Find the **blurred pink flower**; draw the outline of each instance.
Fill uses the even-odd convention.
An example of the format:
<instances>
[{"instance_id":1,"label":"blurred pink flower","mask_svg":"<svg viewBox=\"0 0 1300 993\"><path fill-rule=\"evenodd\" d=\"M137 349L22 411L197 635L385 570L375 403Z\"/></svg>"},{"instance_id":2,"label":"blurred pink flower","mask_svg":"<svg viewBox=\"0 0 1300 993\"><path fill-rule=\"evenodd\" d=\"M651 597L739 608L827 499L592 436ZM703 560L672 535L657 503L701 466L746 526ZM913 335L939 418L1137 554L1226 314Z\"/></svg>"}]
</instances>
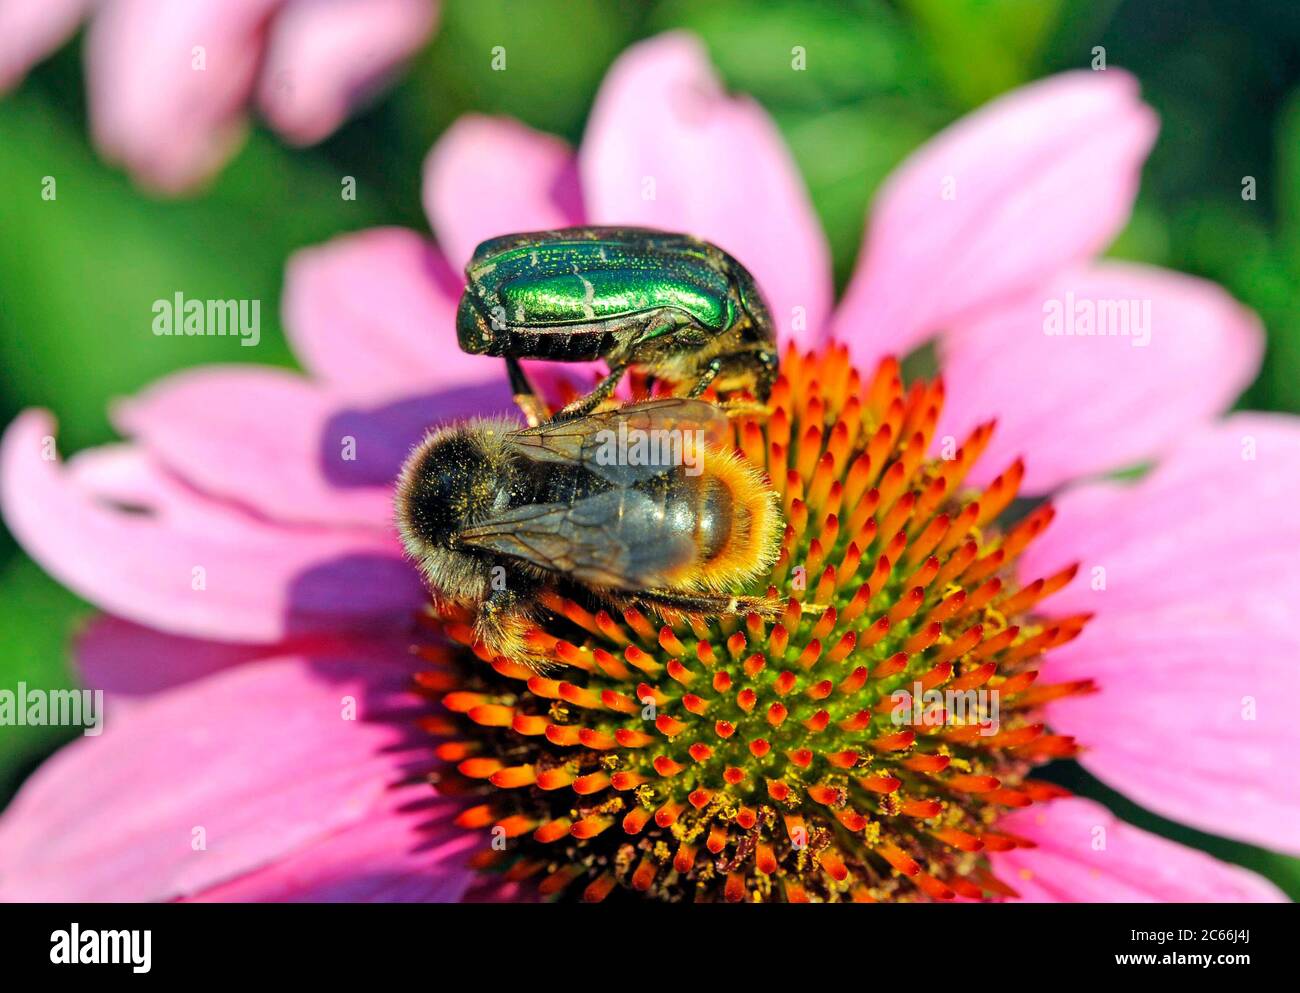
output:
<instances>
[{"instance_id":1,"label":"blurred pink flower","mask_svg":"<svg viewBox=\"0 0 1300 993\"><path fill-rule=\"evenodd\" d=\"M0 894L11 899L458 899L472 884L463 859L476 842L450 823L461 804L418 780L431 755L408 716L423 712L407 681L419 664L406 651L424 595L396 540L389 510L393 476L428 424L510 406L497 364L458 353L451 333L461 265L484 236L577 223L636 223L699 233L740 257L763 285L784 338L810 345L834 334L863 366L936 337L948 395L938 439L999 416L988 465L1026 457L1025 492L1056 493L1057 520L1025 558L1027 576L1080 559L1081 577L1049 601L1053 612L1096 612L1081 638L1051 655L1052 674L1096 678L1101 692L1048 706L1053 728L1081 739L1087 769L1152 810L1209 832L1300 853L1300 788L1289 770L1300 736L1286 704L1300 692L1294 608L1299 599L1300 425L1291 417L1243 413L1216 420L1255 374L1263 345L1256 319L1214 285L1169 271L1094 258L1125 223L1157 122L1121 71L1068 73L1013 92L948 129L900 166L877 195L858 266L843 300L833 309L828 249L796 170L768 116L752 101L723 94L697 41L674 33L634 46L615 63L601 89L580 152L512 121L466 117L441 138L426 164L425 202L439 247L407 230L368 230L301 253L289 265L283 316L308 376L257 367L210 368L176 374L113 410L127 441L58 463L41 456L54 427L45 412L26 412L8 429L1 454L3 511L23 546L59 580L109 613L81 636L77 652L86 684L109 691L107 732L66 747L31 778L0 821ZM1002 823L1038 847L990 854L994 867L1031 900L1276 900L1282 895L1263 878L1117 821L1095 802L1069 798L1011 814ZM1149 338L1045 336L1044 302L1074 298L1151 301ZM1094 478L1145 460L1157 467L1137 482ZM360 720L339 720L352 699Z\"/></svg>"},{"instance_id":2,"label":"blurred pink flower","mask_svg":"<svg viewBox=\"0 0 1300 993\"><path fill-rule=\"evenodd\" d=\"M276 131L294 144L314 144L336 129L355 106L377 91L399 64L414 54L433 33L438 13L438 0L39 0L0 0L0 92L15 86L34 64L67 40L85 16L91 17L86 47L90 114L95 141L106 158L125 167L141 184L167 194L188 190L213 175L240 146L253 105Z\"/></svg>"}]
</instances>

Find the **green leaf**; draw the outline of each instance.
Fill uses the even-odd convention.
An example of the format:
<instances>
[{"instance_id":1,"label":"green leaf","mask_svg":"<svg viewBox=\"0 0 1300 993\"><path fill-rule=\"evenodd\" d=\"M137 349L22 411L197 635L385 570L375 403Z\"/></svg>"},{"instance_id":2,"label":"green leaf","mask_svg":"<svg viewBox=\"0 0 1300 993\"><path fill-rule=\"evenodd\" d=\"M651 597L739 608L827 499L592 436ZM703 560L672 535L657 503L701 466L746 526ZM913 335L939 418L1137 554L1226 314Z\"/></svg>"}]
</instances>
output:
<instances>
[{"instance_id":1,"label":"green leaf","mask_svg":"<svg viewBox=\"0 0 1300 993\"><path fill-rule=\"evenodd\" d=\"M971 108L1032 78L1039 56L1060 13L1060 0L904 0L904 7L913 15L917 32L926 51L960 104Z\"/></svg>"},{"instance_id":2,"label":"green leaf","mask_svg":"<svg viewBox=\"0 0 1300 993\"><path fill-rule=\"evenodd\" d=\"M1166 264L1169 256L1169 233L1167 219L1152 205L1140 200L1135 207L1129 222L1105 254L1110 257L1154 264Z\"/></svg>"},{"instance_id":3,"label":"green leaf","mask_svg":"<svg viewBox=\"0 0 1300 993\"><path fill-rule=\"evenodd\" d=\"M75 685L69 662L71 637L77 625L90 613L90 608L51 579L26 557L16 553L0 571L0 601L5 605L0 615L0 642L6 649L0 656L0 690L16 692L21 681L30 689L51 691L71 688ZM78 733L73 727L23 726L0 726L0 807L23 778L43 756Z\"/></svg>"},{"instance_id":4,"label":"green leaf","mask_svg":"<svg viewBox=\"0 0 1300 993\"><path fill-rule=\"evenodd\" d=\"M1294 262L1293 271L1300 275L1300 88L1291 93L1280 112L1275 125L1277 137L1277 157L1274 184L1281 237Z\"/></svg>"},{"instance_id":5,"label":"green leaf","mask_svg":"<svg viewBox=\"0 0 1300 993\"><path fill-rule=\"evenodd\" d=\"M824 110L875 95L933 91L933 82L923 70L920 50L906 24L882 4L865 0L857 3L795 2L788 0L724 0L702 4L688 0L673 0L658 7L652 23L654 30L684 27L702 36L720 73L732 88L750 94L770 109Z\"/></svg>"},{"instance_id":6,"label":"green leaf","mask_svg":"<svg viewBox=\"0 0 1300 993\"><path fill-rule=\"evenodd\" d=\"M934 114L901 100L879 99L828 112L779 112L776 118L807 185L831 246L837 284L843 287L858 256L869 203L884 178L911 151L924 141L931 129L926 122Z\"/></svg>"},{"instance_id":7,"label":"green leaf","mask_svg":"<svg viewBox=\"0 0 1300 993\"><path fill-rule=\"evenodd\" d=\"M420 56L413 76L397 95L403 118L425 148L460 114L469 111L514 116L534 127L577 140L599 80L624 45L630 41L635 4L594 0L530 0L526 4L501 0L475 0L471 3L447 4L435 43Z\"/></svg>"}]
</instances>

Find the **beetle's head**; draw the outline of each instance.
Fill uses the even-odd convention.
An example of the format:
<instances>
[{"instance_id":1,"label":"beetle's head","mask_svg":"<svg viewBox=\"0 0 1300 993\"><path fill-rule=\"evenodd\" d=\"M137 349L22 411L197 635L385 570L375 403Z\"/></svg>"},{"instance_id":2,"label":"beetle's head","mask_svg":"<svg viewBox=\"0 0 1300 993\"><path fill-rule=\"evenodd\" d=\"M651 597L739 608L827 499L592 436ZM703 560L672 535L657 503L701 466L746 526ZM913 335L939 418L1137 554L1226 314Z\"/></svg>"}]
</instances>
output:
<instances>
[{"instance_id":1,"label":"beetle's head","mask_svg":"<svg viewBox=\"0 0 1300 993\"><path fill-rule=\"evenodd\" d=\"M467 354L496 354L492 351L497 342L490 320L481 311L468 288L462 295L457 313L456 324L459 346Z\"/></svg>"}]
</instances>

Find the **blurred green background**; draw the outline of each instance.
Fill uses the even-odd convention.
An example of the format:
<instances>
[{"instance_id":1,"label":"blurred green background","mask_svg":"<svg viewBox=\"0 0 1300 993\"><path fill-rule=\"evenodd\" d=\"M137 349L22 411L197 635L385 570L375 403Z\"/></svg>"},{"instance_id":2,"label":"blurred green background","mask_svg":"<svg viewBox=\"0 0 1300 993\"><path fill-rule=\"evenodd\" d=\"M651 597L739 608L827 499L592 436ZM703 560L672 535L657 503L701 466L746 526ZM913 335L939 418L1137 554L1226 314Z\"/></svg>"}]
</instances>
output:
<instances>
[{"instance_id":1,"label":"blurred green background","mask_svg":"<svg viewBox=\"0 0 1300 993\"><path fill-rule=\"evenodd\" d=\"M577 142L603 71L627 43L670 27L688 27L703 36L726 83L755 96L775 118L798 161L831 243L840 287L850 273L870 195L886 173L924 139L971 108L1024 81L1092 63L1095 46L1104 46L1107 64L1133 70L1163 123L1133 220L1111 252L1218 280L1261 315L1270 333L1266 365L1241 406L1300 412L1300 5L1293 0L785 0L445 0L440 30L397 87L320 147L293 151L259 130L206 194L172 203L150 199L98 160L88 144L79 38L0 104L0 422L33 404L57 411L65 453L112 439L105 403L181 366L212 362L293 363L278 322L283 263L291 252L341 232L387 223L426 229L419 196L421 159L442 130L465 111L508 114ZM0 685L71 686L67 643L91 609L43 575L0 526ZM263 301L261 347L241 348L236 338L157 338L150 331L152 301L179 291L192 298L249 298ZM1071 765L1052 770L1055 778L1101 800L1128 821L1261 871L1300 899L1300 861L1188 831L1136 808ZM47 752L73 733L70 729L0 728L0 805ZM509 52L509 72L490 71L490 50L500 44ZM58 179L58 200L42 201L38 189L46 174ZM794 44L809 52L806 72L788 70ZM342 175L358 177L357 200L339 198ZM1242 200L1246 176L1256 178L1256 200Z\"/></svg>"}]
</instances>

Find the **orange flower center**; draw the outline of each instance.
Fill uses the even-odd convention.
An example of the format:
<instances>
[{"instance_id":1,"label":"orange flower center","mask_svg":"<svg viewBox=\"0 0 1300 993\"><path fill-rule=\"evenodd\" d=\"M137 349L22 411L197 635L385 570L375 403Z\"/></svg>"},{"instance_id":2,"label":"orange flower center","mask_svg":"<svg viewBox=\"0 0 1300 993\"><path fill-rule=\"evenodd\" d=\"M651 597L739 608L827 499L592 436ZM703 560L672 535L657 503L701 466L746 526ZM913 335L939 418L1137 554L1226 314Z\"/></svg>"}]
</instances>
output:
<instances>
[{"instance_id":1,"label":"orange flower center","mask_svg":"<svg viewBox=\"0 0 1300 993\"><path fill-rule=\"evenodd\" d=\"M667 621L631 608L620 615L552 595L534 640L558 665L544 675L488 653L472 637L471 617L433 609L428 627L449 636L419 649L431 665L418 682L440 709L425 722L447 767L438 789L467 798L457 823L485 837L474 865L535 882L539 892L597 900L623 893L664 900L848 900L985 899L1014 895L988 856L1030 843L997 827L1000 814L1066 794L1055 785L1027 778L1034 765L1077 753L1073 739L1050 733L1040 713L1045 701L1093 689L1090 682L1038 683L1044 653L1078 636L1088 617L1041 618L1036 605L1074 578L1074 568L1018 586L1015 559L1053 518L1047 504L1002 527L1024 471L1017 461L980 492L962 486L993 432L989 422L938 458L928 457L943 401L941 382L918 382L905 390L897 361L885 360L868 379L850 366L846 349L833 345L815 355L788 352L765 419L743 416L734 421L736 449L766 471L781 497L787 524L780 556L768 575L741 593L767 593L787 600L785 614L771 623L754 616Z\"/></svg>"}]
</instances>

